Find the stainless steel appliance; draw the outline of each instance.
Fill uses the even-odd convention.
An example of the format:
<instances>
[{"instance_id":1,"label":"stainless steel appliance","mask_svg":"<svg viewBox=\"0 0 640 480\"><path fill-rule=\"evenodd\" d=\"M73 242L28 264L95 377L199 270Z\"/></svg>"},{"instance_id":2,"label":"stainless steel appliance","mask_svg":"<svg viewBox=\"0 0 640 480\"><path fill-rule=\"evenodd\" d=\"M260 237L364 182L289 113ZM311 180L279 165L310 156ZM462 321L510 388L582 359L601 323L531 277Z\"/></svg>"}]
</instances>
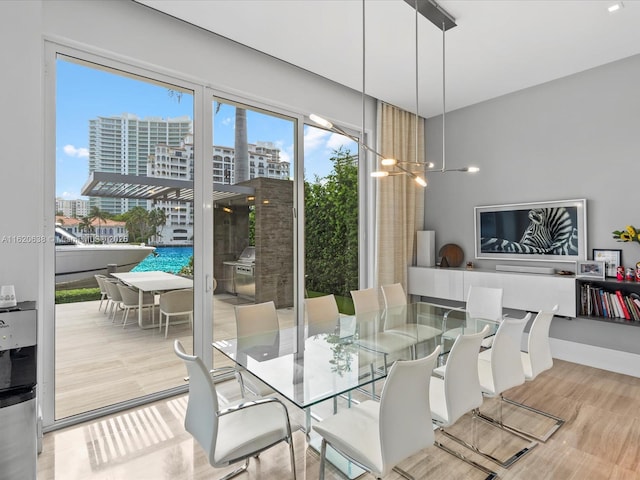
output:
<instances>
[{"instance_id":1,"label":"stainless steel appliance","mask_svg":"<svg viewBox=\"0 0 640 480\"><path fill-rule=\"evenodd\" d=\"M37 349L37 315L34 302L19 302L15 307L0 309L0 423L2 430L0 437L0 480L11 480L16 479L35 480L37 475L36 465L38 444L37 430L36 381Z\"/></svg>"},{"instance_id":2,"label":"stainless steel appliance","mask_svg":"<svg viewBox=\"0 0 640 480\"><path fill-rule=\"evenodd\" d=\"M230 293L251 299L255 299L255 247L251 246L245 248L236 261L230 261L224 262L225 277L224 290Z\"/></svg>"}]
</instances>

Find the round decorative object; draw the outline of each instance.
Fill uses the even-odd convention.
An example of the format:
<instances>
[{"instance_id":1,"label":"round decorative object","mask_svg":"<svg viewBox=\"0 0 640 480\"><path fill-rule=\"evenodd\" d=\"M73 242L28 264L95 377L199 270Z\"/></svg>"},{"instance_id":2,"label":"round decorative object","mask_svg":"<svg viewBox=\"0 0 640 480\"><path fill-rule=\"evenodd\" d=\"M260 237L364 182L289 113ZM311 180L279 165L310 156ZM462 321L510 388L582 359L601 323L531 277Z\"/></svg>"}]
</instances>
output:
<instances>
[{"instance_id":1,"label":"round decorative object","mask_svg":"<svg viewBox=\"0 0 640 480\"><path fill-rule=\"evenodd\" d=\"M445 244L439 251L439 256L443 259L440 264L444 263L450 267L459 267L462 263L464 259L464 255L461 247L455 244Z\"/></svg>"}]
</instances>

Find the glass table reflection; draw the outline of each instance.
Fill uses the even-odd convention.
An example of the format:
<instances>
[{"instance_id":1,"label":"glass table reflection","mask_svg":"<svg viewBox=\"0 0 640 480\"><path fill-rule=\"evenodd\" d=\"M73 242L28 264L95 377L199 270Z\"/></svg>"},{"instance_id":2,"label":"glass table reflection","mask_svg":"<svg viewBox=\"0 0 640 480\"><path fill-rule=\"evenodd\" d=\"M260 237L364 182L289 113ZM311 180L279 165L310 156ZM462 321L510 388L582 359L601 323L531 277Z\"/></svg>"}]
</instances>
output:
<instances>
[{"instance_id":1,"label":"glass table reflection","mask_svg":"<svg viewBox=\"0 0 640 480\"><path fill-rule=\"evenodd\" d=\"M446 355L455 339L446 335L447 331L455 330L464 333L474 333L481 330L486 323L492 326L490 334L494 334L498 326L495 322L479 319L468 319L465 310L423 302L419 302L354 316L342 316L336 324L326 325L326 331L308 335L299 335L296 327L240 338L213 342L213 347L302 409L307 409L319 403L367 386L385 377L388 368L394 361L423 357L432 352L436 345L442 345L442 355Z\"/></svg>"}]
</instances>

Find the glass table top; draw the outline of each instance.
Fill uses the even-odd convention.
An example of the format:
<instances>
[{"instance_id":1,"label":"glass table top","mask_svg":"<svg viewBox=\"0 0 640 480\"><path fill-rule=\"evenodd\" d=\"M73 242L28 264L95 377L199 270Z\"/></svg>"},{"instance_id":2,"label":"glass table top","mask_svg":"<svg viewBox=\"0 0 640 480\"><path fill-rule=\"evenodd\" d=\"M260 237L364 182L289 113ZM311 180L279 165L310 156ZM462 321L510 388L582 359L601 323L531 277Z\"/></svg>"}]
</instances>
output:
<instances>
[{"instance_id":1,"label":"glass table top","mask_svg":"<svg viewBox=\"0 0 640 480\"><path fill-rule=\"evenodd\" d=\"M488 320L468 318L465 310L428 303L420 302L352 316L341 316L337 322L307 327L303 335L299 335L296 327L267 332L235 339L212 342L213 347L244 368L276 391L302 408L307 408L325 400L341 395L385 377L387 370L395 360L404 360L423 357L431 353L440 344L444 355L449 351L458 333L474 333L481 330L487 323L491 326L489 335L495 334L498 324Z\"/></svg>"}]
</instances>

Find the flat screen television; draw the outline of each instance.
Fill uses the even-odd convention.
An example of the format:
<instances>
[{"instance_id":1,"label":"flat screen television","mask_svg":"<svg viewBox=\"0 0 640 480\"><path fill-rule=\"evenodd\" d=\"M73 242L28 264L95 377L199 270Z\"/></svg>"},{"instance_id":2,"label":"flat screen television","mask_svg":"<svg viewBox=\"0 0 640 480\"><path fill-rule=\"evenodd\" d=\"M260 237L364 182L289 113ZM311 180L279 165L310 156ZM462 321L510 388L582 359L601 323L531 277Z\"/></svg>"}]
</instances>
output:
<instances>
[{"instance_id":1,"label":"flat screen television","mask_svg":"<svg viewBox=\"0 0 640 480\"><path fill-rule=\"evenodd\" d=\"M586 199L581 199L526 203L475 207L475 254L477 259L482 259L572 262L579 260L586 260Z\"/></svg>"}]
</instances>

